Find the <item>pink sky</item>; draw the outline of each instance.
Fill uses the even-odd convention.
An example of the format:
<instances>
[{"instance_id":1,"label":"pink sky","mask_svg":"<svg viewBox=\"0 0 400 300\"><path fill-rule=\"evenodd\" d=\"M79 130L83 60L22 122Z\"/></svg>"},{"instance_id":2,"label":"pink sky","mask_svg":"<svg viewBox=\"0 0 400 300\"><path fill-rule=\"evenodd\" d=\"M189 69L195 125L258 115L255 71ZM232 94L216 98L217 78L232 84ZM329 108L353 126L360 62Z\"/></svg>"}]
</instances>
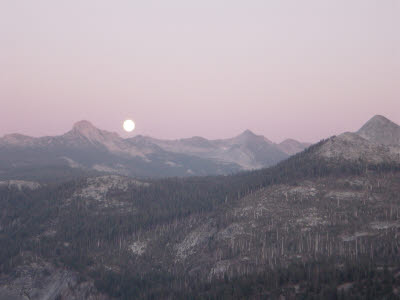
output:
<instances>
[{"instance_id":1,"label":"pink sky","mask_svg":"<svg viewBox=\"0 0 400 300\"><path fill-rule=\"evenodd\" d=\"M0 2L0 136L14 131L35 136L60 134L69 130L74 122L85 118L100 128L122 133L122 121L126 118L134 119L138 127L133 134L143 134L161 138L179 138L197 135L212 138L230 137L248 128L277 142L289 137L312 142L345 131L354 131L375 114L382 114L400 125L400 1L396 0L292 0L265 0L139 1L73 0L65 1L43 0L6 0Z\"/></svg>"}]
</instances>

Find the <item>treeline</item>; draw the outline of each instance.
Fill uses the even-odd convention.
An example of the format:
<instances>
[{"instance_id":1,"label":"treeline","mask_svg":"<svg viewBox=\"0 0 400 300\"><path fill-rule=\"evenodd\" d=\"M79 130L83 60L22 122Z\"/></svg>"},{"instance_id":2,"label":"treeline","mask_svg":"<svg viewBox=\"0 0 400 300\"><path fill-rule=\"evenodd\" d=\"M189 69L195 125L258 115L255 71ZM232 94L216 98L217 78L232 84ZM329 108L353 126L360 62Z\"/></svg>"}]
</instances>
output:
<instances>
[{"instance_id":1,"label":"treeline","mask_svg":"<svg viewBox=\"0 0 400 300\"><path fill-rule=\"evenodd\" d=\"M398 299L399 296L393 288L400 285L400 278L396 275L399 269L390 269L391 261L387 261L387 265L378 264L367 259L354 261L354 260L343 261L340 268L338 268L336 259L326 258L304 263L293 263L285 267L273 268L266 268L263 272L248 274L244 276L238 275L232 278L224 278L207 282L194 280L184 275L173 277L164 272L154 272L150 275L144 276L132 268L127 268L118 273L98 270L90 275L95 279L97 289L119 299L199 299L203 300L220 299L281 299L282 295L286 299L325 299L329 300L354 299Z\"/></svg>"},{"instance_id":2,"label":"treeline","mask_svg":"<svg viewBox=\"0 0 400 300\"><path fill-rule=\"evenodd\" d=\"M146 265L146 270L137 268L137 262L127 254L123 240L158 226L172 226L193 215L208 217L209 213L233 204L244 196L274 184L293 184L308 179L328 177L337 178L368 173L385 174L400 171L400 166L390 164L370 165L363 161L351 163L326 161L315 156L315 152L325 141L321 142L271 168L227 176L216 176L149 180L150 186L131 185L126 193L114 189L107 193L103 202L115 199L124 204L123 209L112 206L101 206L99 202L74 197L74 192L85 185L85 180L75 180L65 183L46 186L35 191L0 188L0 272L9 273L23 262L22 253L43 257L57 265L69 267L94 280L98 289L120 299L146 298L151 299L241 299L271 297L282 295L293 296L293 290L298 288L305 299L322 298L340 299L342 292L337 291L336 286L348 282L357 282L354 294L345 294L356 298L392 296L387 287L394 282L376 272L376 263L370 260L353 262L346 260L344 270L337 271L332 261L324 260L271 268L262 273L243 276L239 274L223 280L218 279L208 283L194 281L184 273L171 272L166 266L154 266L150 260ZM116 265L119 270L110 270L104 267L108 264ZM389 252L393 247L393 243L381 246ZM288 240L288 247L300 247L301 243L295 244Z\"/></svg>"}]
</instances>

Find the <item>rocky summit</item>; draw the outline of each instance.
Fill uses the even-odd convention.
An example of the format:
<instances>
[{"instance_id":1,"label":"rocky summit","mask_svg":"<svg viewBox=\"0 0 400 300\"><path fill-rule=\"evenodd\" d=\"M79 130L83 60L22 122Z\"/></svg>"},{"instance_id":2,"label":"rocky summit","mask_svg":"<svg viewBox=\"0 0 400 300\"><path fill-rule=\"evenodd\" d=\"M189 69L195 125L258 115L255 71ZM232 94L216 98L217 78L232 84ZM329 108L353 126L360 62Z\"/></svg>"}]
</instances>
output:
<instances>
[{"instance_id":1,"label":"rocky summit","mask_svg":"<svg viewBox=\"0 0 400 300\"><path fill-rule=\"evenodd\" d=\"M357 133L357 134L366 139L377 144L391 145L400 146L400 126L391 121L383 116L379 115L376 115L365 124Z\"/></svg>"},{"instance_id":2,"label":"rocky summit","mask_svg":"<svg viewBox=\"0 0 400 300\"><path fill-rule=\"evenodd\" d=\"M361 130L355 133L348 132L321 141L271 167L222 176L171 178L136 178L112 174L94 174L81 178L65 179L59 183L11 180L0 181L0 243L7 247L0 247L0 299L289 299L397 299L400 295L400 266L398 238L400 231L400 163L397 143L373 141L360 134ZM250 131L236 138L222 141L210 141L200 138L168 142L137 137L135 141L149 147L170 147L169 152L224 146L244 147L263 140L266 146L274 144ZM103 135L93 134L90 128L78 134L101 142Z\"/></svg>"},{"instance_id":3,"label":"rocky summit","mask_svg":"<svg viewBox=\"0 0 400 300\"><path fill-rule=\"evenodd\" d=\"M216 140L210 140L200 137L175 140L161 140L143 136L137 136L127 139L121 138L118 134L99 129L87 121L81 121L74 124L72 129L63 135L35 138L19 134L9 134L0 139L0 179L21 178L29 180L58 179L63 174L69 174L71 179L79 174L115 174L142 177L160 177L206 175L225 175L240 171L255 169L271 166L304 149L310 145L292 140L281 144L274 144L263 136L257 135L248 130L233 138ZM42 176L38 176L34 169L42 169Z\"/></svg>"}]
</instances>

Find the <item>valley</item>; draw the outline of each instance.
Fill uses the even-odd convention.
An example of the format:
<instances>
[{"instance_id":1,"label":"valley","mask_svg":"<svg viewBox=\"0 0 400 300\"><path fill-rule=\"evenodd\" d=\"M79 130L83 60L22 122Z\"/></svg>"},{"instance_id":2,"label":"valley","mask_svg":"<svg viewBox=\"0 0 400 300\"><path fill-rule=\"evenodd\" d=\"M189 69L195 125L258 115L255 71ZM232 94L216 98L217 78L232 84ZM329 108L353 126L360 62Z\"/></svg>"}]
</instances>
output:
<instances>
[{"instance_id":1,"label":"valley","mask_svg":"<svg viewBox=\"0 0 400 300\"><path fill-rule=\"evenodd\" d=\"M117 174L105 174L72 179L59 183L50 182L4 181L0 184L0 241L3 246L0 251L0 299L11 295L33 299L72 299L262 299L310 299L399 298L400 284L400 269L398 236L400 227L400 163L397 140L375 141L370 129L363 135L371 137L367 140L356 133L347 133L324 140L272 167L223 176L195 176L183 178L134 178ZM380 129L382 117L378 116L371 119L373 131Z\"/></svg>"}]
</instances>

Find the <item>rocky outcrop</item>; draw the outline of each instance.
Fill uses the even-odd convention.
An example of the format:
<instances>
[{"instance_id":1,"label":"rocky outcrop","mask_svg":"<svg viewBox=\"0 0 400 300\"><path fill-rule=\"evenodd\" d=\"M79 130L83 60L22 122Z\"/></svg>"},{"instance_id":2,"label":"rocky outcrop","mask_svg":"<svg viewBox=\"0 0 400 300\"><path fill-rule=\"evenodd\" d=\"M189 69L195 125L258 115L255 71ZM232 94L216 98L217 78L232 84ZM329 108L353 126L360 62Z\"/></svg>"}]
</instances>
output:
<instances>
[{"instance_id":1,"label":"rocky outcrop","mask_svg":"<svg viewBox=\"0 0 400 300\"><path fill-rule=\"evenodd\" d=\"M395 145L400 146L400 126L396 124L388 119L380 115L377 115L372 118L363 126L361 128L357 133L360 136L371 142L378 144L389 145Z\"/></svg>"},{"instance_id":2,"label":"rocky outcrop","mask_svg":"<svg viewBox=\"0 0 400 300\"><path fill-rule=\"evenodd\" d=\"M42 260L37 260L34 262L18 267L13 275L0 277L0 300L20 299L39 300L106 300L111 298L98 292L93 283L94 282L82 280L78 274L72 271L55 267L51 264Z\"/></svg>"},{"instance_id":3,"label":"rocky outcrop","mask_svg":"<svg viewBox=\"0 0 400 300\"><path fill-rule=\"evenodd\" d=\"M289 155L293 155L302 151L311 145L311 143L302 143L297 141L293 139L287 139L282 142L278 144L278 147L284 152Z\"/></svg>"},{"instance_id":4,"label":"rocky outcrop","mask_svg":"<svg viewBox=\"0 0 400 300\"><path fill-rule=\"evenodd\" d=\"M362 161L370 163L400 162L400 156L385 145L373 143L365 139L354 133L344 133L336 137L331 138L317 150L317 154L325 158L330 159L354 161Z\"/></svg>"}]
</instances>

